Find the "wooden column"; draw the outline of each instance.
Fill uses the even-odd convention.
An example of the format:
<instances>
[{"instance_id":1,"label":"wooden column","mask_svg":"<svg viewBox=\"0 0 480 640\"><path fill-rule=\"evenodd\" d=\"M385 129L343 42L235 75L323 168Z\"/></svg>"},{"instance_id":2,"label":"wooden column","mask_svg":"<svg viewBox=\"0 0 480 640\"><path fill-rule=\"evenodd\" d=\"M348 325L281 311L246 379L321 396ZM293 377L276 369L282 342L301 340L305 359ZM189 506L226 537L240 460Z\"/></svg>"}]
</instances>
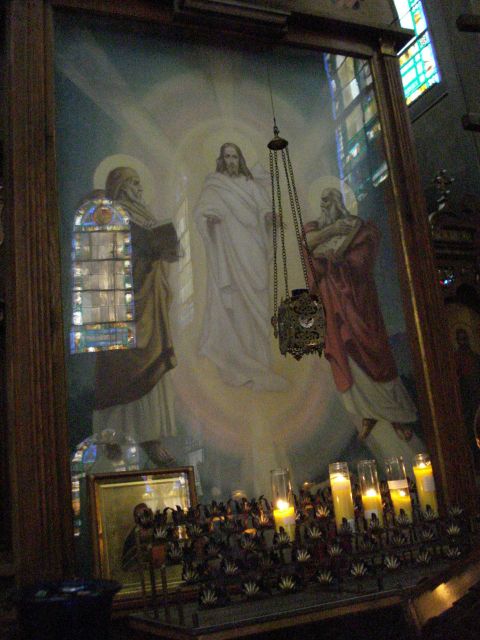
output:
<instances>
[{"instance_id":1,"label":"wooden column","mask_svg":"<svg viewBox=\"0 0 480 640\"><path fill-rule=\"evenodd\" d=\"M7 27L8 174L7 179L8 214L7 367L8 397L13 516L13 541L17 583L24 584L45 579L58 579L70 574L73 558L73 537L66 420L64 345L62 324L57 209L55 197L53 113L49 100L52 96L51 19L49 4L41 0L13 0L8 4Z\"/></svg>"},{"instance_id":2,"label":"wooden column","mask_svg":"<svg viewBox=\"0 0 480 640\"><path fill-rule=\"evenodd\" d=\"M383 43L373 60L373 70L377 86L377 99L379 104L387 158L392 170L392 195L396 219L394 226L398 233L395 239L400 259L405 305L410 325L416 328L413 352L421 416L428 448L432 456L437 483L442 486L444 503L449 504L457 502L472 510L476 507L475 485L472 456L469 448L463 419L457 378L444 308L438 283L423 191L420 179L408 109L405 103L397 56L392 46Z\"/></svg>"}]
</instances>

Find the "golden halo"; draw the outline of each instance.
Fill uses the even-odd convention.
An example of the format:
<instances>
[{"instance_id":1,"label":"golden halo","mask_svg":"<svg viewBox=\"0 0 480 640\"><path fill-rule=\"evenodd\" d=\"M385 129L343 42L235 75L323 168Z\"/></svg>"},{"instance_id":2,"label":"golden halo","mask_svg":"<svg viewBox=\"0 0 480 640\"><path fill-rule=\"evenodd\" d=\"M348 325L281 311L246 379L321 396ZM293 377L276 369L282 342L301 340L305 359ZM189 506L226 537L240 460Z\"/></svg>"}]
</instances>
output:
<instances>
[{"instance_id":1,"label":"golden halo","mask_svg":"<svg viewBox=\"0 0 480 640\"><path fill-rule=\"evenodd\" d=\"M104 158L97 167L94 173L93 184L93 189L104 189L108 174L114 169L118 167L129 167L133 169L138 173L142 183L144 200L147 205L152 205L155 193L153 175L143 162L129 155L123 154L116 154Z\"/></svg>"},{"instance_id":2,"label":"golden halo","mask_svg":"<svg viewBox=\"0 0 480 640\"><path fill-rule=\"evenodd\" d=\"M317 217L317 213L320 208L320 203L322 192L327 188L337 188L343 195L345 206L351 215L358 215L358 204L354 193L350 186L346 183L341 181L338 177L332 176L323 176L318 178L310 185L308 193L308 201L310 206L311 216L313 218Z\"/></svg>"}]
</instances>

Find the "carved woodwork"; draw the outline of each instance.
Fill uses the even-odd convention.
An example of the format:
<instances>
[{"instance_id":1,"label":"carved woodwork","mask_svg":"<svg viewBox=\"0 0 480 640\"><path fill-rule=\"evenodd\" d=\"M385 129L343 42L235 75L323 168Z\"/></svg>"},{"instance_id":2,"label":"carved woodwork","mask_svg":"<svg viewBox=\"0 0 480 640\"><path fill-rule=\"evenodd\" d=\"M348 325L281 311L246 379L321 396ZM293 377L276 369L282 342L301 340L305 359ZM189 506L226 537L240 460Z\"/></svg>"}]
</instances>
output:
<instances>
[{"instance_id":1,"label":"carved woodwork","mask_svg":"<svg viewBox=\"0 0 480 640\"><path fill-rule=\"evenodd\" d=\"M449 187L453 180L449 178L443 169L434 180L440 191L437 209L429 215L429 220L437 270L437 286L441 292L446 306L444 312L449 324L449 331L446 342L456 351L451 356L456 365L467 435L475 463L477 476L480 471L480 453L475 442L475 416L480 396L480 379L477 380L476 361L480 362L479 349L477 338L480 327L480 225L478 221L478 214L480 210L480 199L472 194L465 195L459 205L452 207L449 198Z\"/></svg>"},{"instance_id":2,"label":"carved woodwork","mask_svg":"<svg viewBox=\"0 0 480 640\"><path fill-rule=\"evenodd\" d=\"M443 186L443 192L438 200L439 204L437 210L430 214L429 218L438 276L438 280L445 300L455 298L464 288L471 288L480 293L480 227L476 219L475 210L469 210L469 206L475 207L474 201L468 202L468 198L464 198L464 207L460 206L458 213L448 202L448 192ZM439 176L444 177L444 172L440 172ZM435 180L438 185L438 175Z\"/></svg>"},{"instance_id":3,"label":"carved woodwork","mask_svg":"<svg viewBox=\"0 0 480 640\"><path fill-rule=\"evenodd\" d=\"M264 7L236 0L174 0L174 20L179 23L190 23L207 24L214 27L227 28L243 32L256 33L277 37L281 37L287 30L287 20L291 12L269 7Z\"/></svg>"},{"instance_id":4,"label":"carved woodwork","mask_svg":"<svg viewBox=\"0 0 480 640\"><path fill-rule=\"evenodd\" d=\"M63 357L63 338L61 318L58 233L55 214L57 210L54 194L53 149L52 72L49 50L51 41L50 11L42 0L14 0L9 4L7 16L8 78L8 127L7 204L10 215L6 231L9 237L7 263L7 372L10 444L9 455L12 472L13 540L18 581L24 583L67 575L71 569L73 538L66 422L65 377Z\"/></svg>"}]
</instances>

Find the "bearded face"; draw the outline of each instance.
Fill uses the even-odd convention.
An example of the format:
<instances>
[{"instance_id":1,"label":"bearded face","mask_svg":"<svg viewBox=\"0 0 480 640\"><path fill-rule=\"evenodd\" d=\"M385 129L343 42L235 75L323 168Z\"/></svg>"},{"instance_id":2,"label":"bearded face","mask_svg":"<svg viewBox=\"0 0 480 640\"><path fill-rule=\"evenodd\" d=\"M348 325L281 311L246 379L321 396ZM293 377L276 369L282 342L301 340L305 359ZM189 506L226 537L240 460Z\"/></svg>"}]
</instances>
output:
<instances>
[{"instance_id":1,"label":"bearded face","mask_svg":"<svg viewBox=\"0 0 480 640\"><path fill-rule=\"evenodd\" d=\"M342 195L338 189L332 188L328 188L323 190L321 197L321 209L323 216L325 225L332 224L337 220L348 215L348 212L345 208Z\"/></svg>"},{"instance_id":2,"label":"bearded face","mask_svg":"<svg viewBox=\"0 0 480 640\"><path fill-rule=\"evenodd\" d=\"M144 204L143 195L143 188L139 176L133 176L126 179L121 189L125 198L126 199L136 203Z\"/></svg>"},{"instance_id":3,"label":"bearded face","mask_svg":"<svg viewBox=\"0 0 480 640\"><path fill-rule=\"evenodd\" d=\"M223 159L226 167L226 171L230 177L239 176L239 157L237 152L235 148L231 146L226 146L223 152Z\"/></svg>"}]
</instances>

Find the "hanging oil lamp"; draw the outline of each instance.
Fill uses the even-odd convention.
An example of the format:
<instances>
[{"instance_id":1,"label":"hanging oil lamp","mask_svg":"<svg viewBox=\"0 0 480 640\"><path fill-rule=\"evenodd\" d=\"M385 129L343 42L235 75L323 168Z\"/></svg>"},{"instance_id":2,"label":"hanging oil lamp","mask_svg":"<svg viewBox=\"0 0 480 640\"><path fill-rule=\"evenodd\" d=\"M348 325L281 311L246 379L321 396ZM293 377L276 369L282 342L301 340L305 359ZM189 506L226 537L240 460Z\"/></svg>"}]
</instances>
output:
<instances>
[{"instance_id":1,"label":"hanging oil lamp","mask_svg":"<svg viewBox=\"0 0 480 640\"><path fill-rule=\"evenodd\" d=\"M310 251L308 246L292 167L289 155L288 142L279 136L279 132L274 115L274 137L268 144L270 159L270 169L272 196L273 269L274 275L274 309L272 320L275 336L279 341L279 347L282 355L289 353L299 360L306 354L315 353L321 356L324 347L325 335L325 315L321 300L314 294L309 291L307 267L305 257L308 261L310 271L316 284L316 276ZM289 201L306 288L295 289L290 293L288 277L284 213L282 204L279 161L280 154L289 196ZM279 278L277 256L279 239L282 255L283 276L285 291L279 304L278 283Z\"/></svg>"}]
</instances>

